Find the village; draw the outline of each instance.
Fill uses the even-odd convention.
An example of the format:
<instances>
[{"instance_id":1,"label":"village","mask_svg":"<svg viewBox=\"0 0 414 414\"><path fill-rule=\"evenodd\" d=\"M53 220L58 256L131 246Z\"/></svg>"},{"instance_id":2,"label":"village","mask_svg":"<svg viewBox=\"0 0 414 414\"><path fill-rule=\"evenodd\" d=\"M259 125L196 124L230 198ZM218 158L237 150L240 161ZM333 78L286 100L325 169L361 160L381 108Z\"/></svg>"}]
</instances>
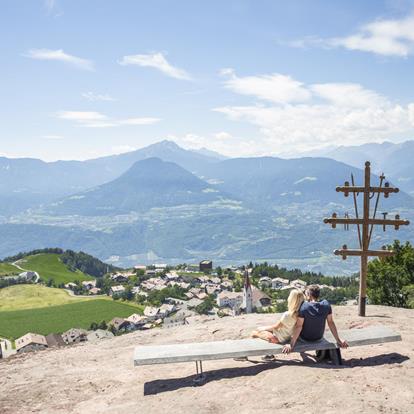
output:
<instances>
[{"instance_id":1,"label":"village","mask_svg":"<svg viewBox=\"0 0 414 414\"><path fill-rule=\"evenodd\" d=\"M244 266L214 269L212 260L203 260L197 265L181 265L174 267L164 264L136 265L133 269L111 273L105 276L105 280L97 279L75 283L67 283L63 288L72 294L108 295L114 300L132 299L144 305L142 313L134 313L125 318L115 317L108 322L93 323L89 330L74 327L62 333L51 333L45 335L29 332L15 340L14 344L9 339L0 339L0 357L6 358L19 353L36 351L54 347L67 346L87 341L94 342L138 330L161 328L167 329L173 327L188 324L192 316L203 313L212 317L236 316L242 313L263 313L283 310L283 306L275 309L271 296L265 292L277 291L281 296L293 289L305 290L307 283L299 279L291 280L279 277L262 276L256 282L256 287L251 281L252 269ZM161 295L161 304L159 297L156 301L152 299L157 293L172 292L172 296ZM333 286L319 285L321 289L335 290ZM285 304L285 299L278 299L277 304ZM36 282L35 277L30 280ZM27 277L26 273L21 277Z\"/></svg>"}]
</instances>

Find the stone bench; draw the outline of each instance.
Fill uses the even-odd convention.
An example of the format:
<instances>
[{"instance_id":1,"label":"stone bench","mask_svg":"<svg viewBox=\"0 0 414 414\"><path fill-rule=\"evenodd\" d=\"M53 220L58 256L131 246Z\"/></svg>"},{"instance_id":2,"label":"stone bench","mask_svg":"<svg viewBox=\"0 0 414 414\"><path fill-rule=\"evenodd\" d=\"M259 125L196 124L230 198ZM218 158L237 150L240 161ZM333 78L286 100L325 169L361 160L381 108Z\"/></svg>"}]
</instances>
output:
<instances>
[{"instance_id":1,"label":"stone bench","mask_svg":"<svg viewBox=\"0 0 414 414\"><path fill-rule=\"evenodd\" d=\"M202 361L257 356L282 353L283 345L270 343L259 339L240 339L209 342L189 343L165 345L137 346L134 352L134 366L188 362L196 362L197 380L203 380ZM385 326L373 326L367 328L345 330L339 331L340 338L347 341L350 347L376 344L388 342L401 341L401 336ZM327 351L335 365L342 364L340 350L330 332L326 332L323 339L313 342L298 341L293 352L320 351Z\"/></svg>"}]
</instances>

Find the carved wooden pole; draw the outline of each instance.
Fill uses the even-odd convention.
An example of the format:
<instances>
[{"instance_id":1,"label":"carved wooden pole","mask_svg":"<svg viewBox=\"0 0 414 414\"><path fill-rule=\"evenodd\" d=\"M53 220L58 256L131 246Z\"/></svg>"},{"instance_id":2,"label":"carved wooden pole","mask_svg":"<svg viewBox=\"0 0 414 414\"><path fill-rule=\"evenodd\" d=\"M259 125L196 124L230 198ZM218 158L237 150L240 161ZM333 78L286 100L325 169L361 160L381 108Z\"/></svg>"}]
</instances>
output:
<instances>
[{"instance_id":1,"label":"carved wooden pole","mask_svg":"<svg viewBox=\"0 0 414 414\"><path fill-rule=\"evenodd\" d=\"M368 265L368 255L367 255L369 248L369 224L370 202L370 163L367 161L365 164L365 177L363 199L363 213L362 236L362 251L360 269L360 279L359 298L358 305L359 307L358 312L360 316L365 316L366 302L367 277Z\"/></svg>"},{"instance_id":2,"label":"carved wooden pole","mask_svg":"<svg viewBox=\"0 0 414 414\"><path fill-rule=\"evenodd\" d=\"M376 218L379 197L382 193L386 199L392 193L398 193L400 189L390 187L389 183L385 183L384 188L382 184L384 177L382 174L379 187L371 187L370 176L370 164L367 160L365 164L364 186L355 186L352 175L352 187L347 180L344 186L337 187L336 192L343 192L346 198L351 192L354 198L355 218L350 218L347 213L344 218L339 218L336 213L333 213L331 218L325 218L324 223L331 224L332 228L336 228L337 224L343 224L347 230L350 224L356 224L358 227L358 237L359 235L359 226L362 226L362 236L360 242L360 249L350 249L345 245L340 249L335 250L333 254L341 256L344 260L349 256L359 256L361 259L360 269L359 304L358 312L360 316L365 316L366 311L368 256L385 257L392 256L394 253L390 250L386 250L385 246L380 250L370 250L369 246L374 225L381 225L385 231L386 226L393 226L397 231L400 226L409 224L409 220L401 220L399 215L395 215L395 219L386 219L387 212L382 220ZM358 207L356 198L359 193L363 193L363 218L358 218ZM375 204L374 214L372 218L370 216L370 198L377 193L377 200Z\"/></svg>"}]
</instances>

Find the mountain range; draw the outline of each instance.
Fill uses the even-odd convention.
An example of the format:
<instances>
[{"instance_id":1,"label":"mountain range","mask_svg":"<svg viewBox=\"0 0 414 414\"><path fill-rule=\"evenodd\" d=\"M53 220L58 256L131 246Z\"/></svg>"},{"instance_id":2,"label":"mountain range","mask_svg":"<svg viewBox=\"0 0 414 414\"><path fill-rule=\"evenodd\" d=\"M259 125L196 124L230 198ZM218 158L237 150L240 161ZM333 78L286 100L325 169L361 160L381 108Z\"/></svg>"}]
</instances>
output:
<instances>
[{"instance_id":1,"label":"mountain range","mask_svg":"<svg viewBox=\"0 0 414 414\"><path fill-rule=\"evenodd\" d=\"M312 152L312 156L321 156L340 161L352 166L359 167L363 166L366 160L370 160L374 172L378 174L384 172L387 178L391 180L403 190L414 196L414 166L413 162L414 152L414 141L410 140L397 144L389 142L364 144L359 146L341 146L322 151L316 151Z\"/></svg>"},{"instance_id":2,"label":"mountain range","mask_svg":"<svg viewBox=\"0 0 414 414\"><path fill-rule=\"evenodd\" d=\"M286 159L273 157L235 158L229 159L205 150L199 152L186 150L169 141L164 141L142 149L124 154L85 161L61 161L50 163L32 159L0 159L0 199L1 203L0 233L0 257L14 254L19 251L51 246L86 251L114 264L127 265L158 260L173 262L196 261L208 257L223 264L265 259L287 265L328 272L352 271L358 265L352 260L344 264L332 255L331 251L344 243L352 246L356 239L355 230L339 234L322 223L323 217L335 211L341 214L353 211L352 199L335 192L335 187L342 184L353 174L357 183L362 183L363 171L344 162L325 157L309 157ZM400 212L406 219L414 218L414 198L402 191L382 202L381 209L391 213ZM382 150L358 149L351 147L349 153L361 152L360 158L366 160L365 155L372 154L376 166ZM374 232L373 242L379 245L391 240L395 236L382 232ZM400 230L399 238L412 239L413 231L409 228ZM384 147L387 151L399 153L392 143ZM410 145L406 143L406 153L410 151ZM372 182L379 181L375 175Z\"/></svg>"}]
</instances>

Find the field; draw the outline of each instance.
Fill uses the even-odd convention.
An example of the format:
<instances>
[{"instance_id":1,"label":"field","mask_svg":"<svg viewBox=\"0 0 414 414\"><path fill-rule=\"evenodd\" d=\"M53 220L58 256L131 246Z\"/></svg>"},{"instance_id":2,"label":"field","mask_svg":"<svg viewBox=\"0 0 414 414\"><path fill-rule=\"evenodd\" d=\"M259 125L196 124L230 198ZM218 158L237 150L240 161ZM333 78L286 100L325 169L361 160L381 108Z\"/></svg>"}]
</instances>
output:
<instances>
[{"instance_id":1,"label":"field","mask_svg":"<svg viewBox=\"0 0 414 414\"><path fill-rule=\"evenodd\" d=\"M126 317L134 313L142 313L142 306L120 302L116 302L107 297L78 297L70 296L65 290L36 285L15 285L0 290L0 337L2 336L14 339L28 332L47 334L53 332L62 332L72 327L89 328L91 322L110 321L114 316Z\"/></svg>"},{"instance_id":2,"label":"field","mask_svg":"<svg viewBox=\"0 0 414 414\"><path fill-rule=\"evenodd\" d=\"M76 280L82 281L94 279L94 278L79 271L73 272L68 269L65 264L60 261L60 254L39 254L26 257L18 261L19 266L27 270L36 271L44 281L53 280L56 286L62 283L74 282Z\"/></svg>"},{"instance_id":3,"label":"field","mask_svg":"<svg viewBox=\"0 0 414 414\"><path fill-rule=\"evenodd\" d=\"M61 305L88 300L97 300L94 298L70 296L65 290L61 289L44 287L40 285L25 284L23 285L16 285L1 289L0 290L0 316L2 311L9 311L29 309L40 308L51 306Z\"/></svg>"},{"instance_id":4,"label":"field","mask_svg":"<svg viewBox=\"0 0 414 414\"><path fill-rule=\"evenodd\" d=\"M0 263L0 277L5 275L18 274L22 272L23 271L19 269L10 263Z\"/></svg>"},{"instance_id":5,"label":"field","mask_svg":"<svg viewBox=\"0 0 414 414\"><path fill-rule=\"evenodd\" d=\"M15 339L23 335L28 332L32 332L46 335L50 333L61 333L72 327L88 329L92 322L99 322L103 320L108 322L114 317L127 317L134 313L142 313L142 307L114 301L112 299L98 298L100 299L78 301L75 303L39 308L0 312L0 337L5 337L11 339Z\"/></svg>"}]
</instances>

